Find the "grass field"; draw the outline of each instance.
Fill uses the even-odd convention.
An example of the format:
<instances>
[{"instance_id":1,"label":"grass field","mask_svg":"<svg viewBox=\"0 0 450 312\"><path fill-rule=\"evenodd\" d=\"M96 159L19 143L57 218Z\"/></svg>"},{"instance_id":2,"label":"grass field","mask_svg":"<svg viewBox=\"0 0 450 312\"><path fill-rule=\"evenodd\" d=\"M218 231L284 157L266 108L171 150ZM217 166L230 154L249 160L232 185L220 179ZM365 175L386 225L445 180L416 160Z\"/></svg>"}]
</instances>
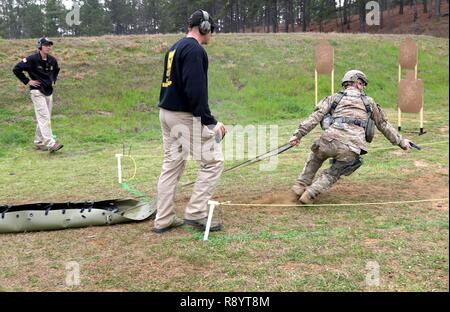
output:
<instances>
[{"instance_id":1,"label":"grass field","mask_svg":"<svg viewBox=\"0 0 450 312\"><path fill-rule=\"evenodd\" d=\"M279 207L221 206L215 215L224 223L224 231L212 234L208 243L202 242L200 233L184 228L159 236L151 232L152 221L104 227L95 227L60 231L1 235L0 264L0 291L27 290L210 291L448 291L448 200L423 203L354 206L341 204L423 200L448 198L448 155L449 117L448 39L413 36L419 47L418 77L425 82L425 135L418 137L419 115L403 114L403 133L424 147L423 151L404 152L392 146L378 132L363 166L352 176L343 179L327 193L319 197L317 204L340 204L331 207ZM0 205L54 201L96 200L131 196L117 184L115 154L124 150L133 156L137 164L137 174L130 186L153 198L162 161L162 150L157 105L165 50L182 35L56 39L54 53L63 68L54 95L53 131L65 146L61 153L51 155L33 150L34 113L28 93L12 74L11 69L19 60L33 51L34 40L0 40ZM335 50L336 86L346 70L356 67L366 72L370 81L368 92L385 110L395 125L396 115L398 49L403 36L391 35L297 34L220 35L207 48L210 60L209 80L210 106L215 116L228 125L277 125L280 145L287 140L300 121L312 111L314 100L314 48L321 38L329 39ZM214 199L236 203L283 203L287 191L302 168L312 142L321 132L316 128L299 146L280 156L276 171L260 171L258 164L223 176ZM80 264L81 285L66 286L66 264L71 260ZM366 284L367 264L372 261L379 263L380 284L370 287ZM181 217L191 189L179 190L177 208ZM196 177L196 165L191 161L181 182L188 182ZM320 97L329 94L329 77L320 77ZM130 159L124 159L124 173L128 178L134 173ZM225 167L230 167L238 161L227 161Z\"/></svg>"}]
</instances>

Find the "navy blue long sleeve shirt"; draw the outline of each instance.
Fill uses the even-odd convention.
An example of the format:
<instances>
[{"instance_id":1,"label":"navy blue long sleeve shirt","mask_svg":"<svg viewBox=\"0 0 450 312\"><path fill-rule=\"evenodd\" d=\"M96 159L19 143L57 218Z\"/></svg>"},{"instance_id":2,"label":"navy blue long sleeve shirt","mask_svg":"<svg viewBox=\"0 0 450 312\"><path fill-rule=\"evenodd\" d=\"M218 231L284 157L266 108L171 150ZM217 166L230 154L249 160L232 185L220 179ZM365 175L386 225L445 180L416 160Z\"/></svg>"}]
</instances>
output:
<instances>
[{"instance_id":1,"label":"navy blue long sleeve shirt","mask_svg":"<svg viewBox=\"0 0 450 312\"><path fill-rule=\"evenodd\" d=\"M43 60L39 52L38 52L23 59L21 62L17 63L13 69L13 72L20 81L26 85L30 80L36 80L40 82L40 86L36 87L30 86L30 90L40 90L44 95L49 96L53 93L53 85L56 81L60 70L57 60L52 55L48 55L46 60ZM30 78L28 78L23 72L27 72Z\"/></svg>"},{"instance_id":2,"label":"navy blue long sleeve shirt","mask_svg":"<svg viewBox=\"0 0 450 312\"><path fill-rule=\"evenodd\" d=\"M189 112L193 114L193 116L201 118L202 125L213 125L217 124L217 120L211 114L208 103L208 78L207 74L208 68L208 57L206 52L195 38L185 37L174 44L166 54L164 64L164 74L160 94L160 101L158 106L167 110Z\"/></svg>"}]
</instances>

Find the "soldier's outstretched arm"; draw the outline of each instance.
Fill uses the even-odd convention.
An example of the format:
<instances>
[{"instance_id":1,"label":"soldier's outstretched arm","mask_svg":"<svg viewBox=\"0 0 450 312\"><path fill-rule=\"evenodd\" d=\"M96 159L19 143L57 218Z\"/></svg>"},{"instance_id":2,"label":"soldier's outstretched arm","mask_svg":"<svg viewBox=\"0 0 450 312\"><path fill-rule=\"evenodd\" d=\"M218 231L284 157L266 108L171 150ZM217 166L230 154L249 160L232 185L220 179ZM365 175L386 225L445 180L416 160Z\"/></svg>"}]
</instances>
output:
<instances>
[{"instance_id":1,"label":"soldier's outstretched arm","mask_svg":"<svg viewBox=\"0 0 450 312\"><path fill-rule=\"evenodd\" d=\"M315 108L314 112L305 120L301 122L297 129L294 132L292 136L289 141L291 145L299 145L301 138L308 134L311 131L318 125L326 114L330 111L333 100L333 96L329 96L320 101Z\"/></svg>"},{"instance_id":2,"label":"soldier's outstretched arm","mask_svg":"<svg viewBox=\"0 0 450 312\"><path fill-rule=\"evenodd\" d=\"M389 123L387 116L383 110L381 109L380 105L376 103L371 100L372 107L373 113L373 119L377 128L393 145L397 145L405 150L410 150L413 142L407 139L402 137L398 131Z\"/></svg>"}]
</instances>

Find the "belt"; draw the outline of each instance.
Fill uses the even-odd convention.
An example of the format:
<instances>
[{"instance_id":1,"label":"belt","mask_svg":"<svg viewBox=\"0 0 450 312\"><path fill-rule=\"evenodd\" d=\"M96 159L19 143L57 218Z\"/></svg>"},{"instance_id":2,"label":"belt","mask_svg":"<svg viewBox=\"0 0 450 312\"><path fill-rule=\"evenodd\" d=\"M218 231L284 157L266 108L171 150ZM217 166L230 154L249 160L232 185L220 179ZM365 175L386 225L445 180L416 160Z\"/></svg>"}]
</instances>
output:
<instances>
[{"instance_id":1,"label":"belt","mask_svg":"<svg viewBox=\"0 0 450 312\"><path fill-rule=\"evenodd\" d=\"M348 117L336 117L338 118L333 118L333 124L335 123L340 124L345 123L349 124L353 124L360 127L365 128L366 128L367 124L367 121Z\"/></svg>"}]
</instances>

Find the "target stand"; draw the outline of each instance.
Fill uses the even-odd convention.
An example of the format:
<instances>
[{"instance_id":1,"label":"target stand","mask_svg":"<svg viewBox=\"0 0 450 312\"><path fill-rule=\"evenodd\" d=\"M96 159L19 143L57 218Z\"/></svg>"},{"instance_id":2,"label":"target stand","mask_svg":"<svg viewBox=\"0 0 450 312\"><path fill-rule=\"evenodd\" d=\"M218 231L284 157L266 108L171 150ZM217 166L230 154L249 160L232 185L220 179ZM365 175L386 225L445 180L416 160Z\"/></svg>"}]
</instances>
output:
<instances>
[{"instance_id":1,"label":"target stand","mask_svg":"<svg viewBox=\"0 0 450 312\"><path fill-rule=\"evenodd\" d=\"M331 94L334 94L334 50L327 40L321 40L319 45L316 47L315 54L316 65L315 68L315 105L319 104L318 103L318 75L331 75Z\"/></svg>"},{"instance_id":2,"label":"target stand","mask_svg":"<svg viewBox=\"0 0 450 312\"><path fill-rule=\"evenodd\" d=\"M407 113L419 113L420 123L418 135L422 135L425 134L424 127L424 92L423 81L417 79L418 65L418 49L412 38L408 37L400 44L400 53L398 69L398 81L399 85L398 98L398 104L397 108L398 112L398 131L402 132L402 112ZM407 70L406 79L402 79L402 71L403 69Z\"/></svg>"}]
</instances>

